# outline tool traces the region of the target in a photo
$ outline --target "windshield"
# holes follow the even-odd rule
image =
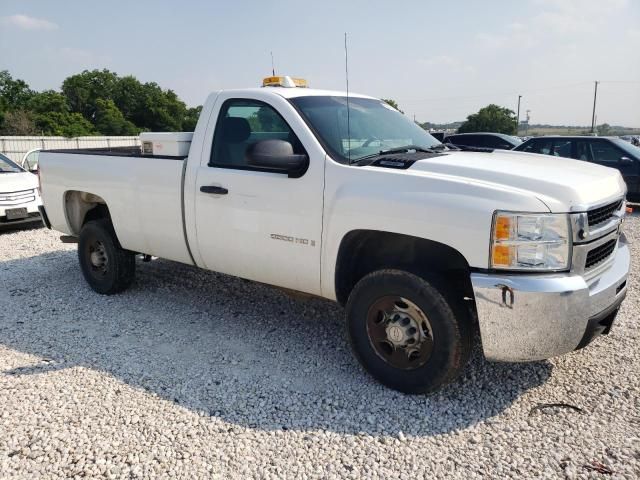
[[[24,171],[20,167],[4,155],[0,154],[0,173],[18,173]]]
[[[611,141],[618,146],[628,153],[635,157],[636,159],[640,159],[640,147],[635,146],[630,143],[619,138],[611,138]]]
[[[441,144],[440,142],[430,135],[419,126],[393,108],[380,100],[363,98],[349,98],[349,125],[347,125],[347,98],[340,96],[303,96],[289,100],[296,106],[321,142],[337,161],[348,163],[379,152],[409,146],[416,148],[430,148]]]

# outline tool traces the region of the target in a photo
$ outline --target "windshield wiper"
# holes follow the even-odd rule
[[[426,148],[414,145],[405,146],[391,149],[384,150],[380,150],[379,152],[364,156],[352,161],[351,163],[358,163],[362,161],[383,155],[392,154],[404,153],[412,151],[428,153],[437,153],[439,150],[439,146]],[[435,149],[438,148],[438,150]]]
[[[384,154],[388,154],[405,153],[411,151],[430,153],[437,152],[436,148],[432,147],[426,148],[414,145],[409,145],[401,147],[386,150],[382,150],[378,153],[381,155]]]

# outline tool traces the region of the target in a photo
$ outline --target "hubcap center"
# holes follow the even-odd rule
[[[99,269],[105,267],[107,263],[107,256],[104,247],[101,242],[97,242],[94,246],[90,247],[89,259],[93,267]]]
[[[397,344],[401,344],[406,338],[405,332],[400,326],[396,325],[390,325],[387,329],[387,335],[389,339],[393,342]]]
[[[422,340],[418,323],[409,315],[403,312],[396,312],[391,313],[389,316],[389,322],[385,328],[387,339],[395,348],[405,348],[410,346],[414,347],[418,345]]]

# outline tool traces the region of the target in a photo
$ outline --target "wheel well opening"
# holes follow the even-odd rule
[[[73,235],[79,235],[80,231],[85,223],[89,221],[104,218],[110,219],[110,213],[105,201],[99,196],[88,192],[76,191],[68,191],[65,195],[65,213],[69,227]]]
[[[417,237],[388,232],[365,230],[357,230],[348,233],[343,239],[339,249],[335,277],[336,296],[339,303],[345,305],[351,291],[358,281],[371,272],[387,268],[401,269],[421,276],[436,275],[444,279],[457,296],[473,298],[473,292],[470,279],[470,268],[464,256],[453,248],[441,243]]]

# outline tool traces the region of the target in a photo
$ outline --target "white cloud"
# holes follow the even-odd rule
[[[493,33],[477,33],[476,39],[481,48],[489,50],[495,50],[509,47],[517,49],[526,48],[530,48],[536,45],[536,39],[530,34],[527,26],[520,23],[513,23],[507,26],[508,32],[499,34]]]
[[[469,65],[464,64],[456,58],[448,55],[439,55],[437,56],[431,57],[421,61],[425,65],[429,67],[446,68],[454,71],[467,73],[470,74],[475,73],[475,68]]]
[[[58,28],[57,24],[50,21],[21,14],[16,14],[14,15],[0,17],[0,21],[3,25],[12,26],[25,30],[54,30]]]
[[[537,0],[536,2],[540,7],[540,13],[531,20],[532,27],[540,31],[549,32],[560,35],[573,35],[577,33],[588,33],[605,23],[610,18],[619,15],[629,4],[628,0]]]

